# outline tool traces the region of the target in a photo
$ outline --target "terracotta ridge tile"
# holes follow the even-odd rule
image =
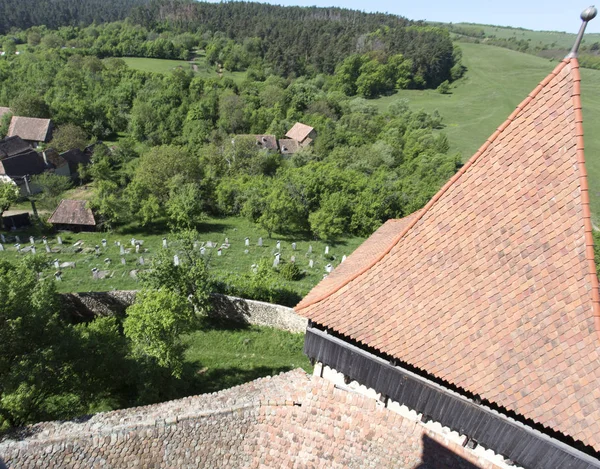
[[[321,294],[314,299],[305,303],[301,302],[293,309],[298,312],[324,300],[343,288],[372,268],[384,258],[393,248],[423,217],[429,210],[447,191],[479,158],[485,151],[497,138],[514,120],[519,114],[539,93],[551,79],[557,76],[567,64],[574,61],[577,72],[577,77],[579,77],[578,63],[576,59],[570,58],[565,58],[554,69],[517,107],[510,115],[486,141],[470,159],[463,166],[432,198],[420,211],[420,212],[389,244],[383,251],[383,252],[362,268],[343,282],[328,291]],[[597,331],[600,337],[600,301],[598,304],[594,304],[594,313]],[[598,286],[598,281],[596,277],[596,289]],[[582,136],[582,125],[579,123],[581,130]],[[589,204],[586,209],[589,211]]]
[[[573,100],[576,118],[577,152],[577,163],[580,174],[581,202],[583,213],[585,236],[586,257],[588,257],[588,273],[592,288],[592,293],[593,316],[595,328],[599,339],[600,339],[600,288],[595,264],[593,255],[594,249],[594,245],[592,231],[591,212],[589,202],[589,189],[585,164],[583,137],[583,125],[581,116],[580,77],[580,72],[577,58],[571,58],[572,69],[571,71],[573,83]],[[589,258],[590,253],[593,256]]]

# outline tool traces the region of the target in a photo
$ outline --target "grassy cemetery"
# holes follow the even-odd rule
[[[38,231],[25,230],[9,232],[2,231],[0,258],[14,260],[35,254],[43,258],[47,267],[41,274],[52,279],[58,271],[62,274],[55,280],[58,292],[75,292],[121,290],[133,290],[139,288],[137,274],[142,270],[149,269],[155,253],[167,247],[177,250],[177,242],[173,243],[174,236],[169,234],[150,234],[142,232],[102,233],[80,233],[62,232],[42,234]],[[235,283],[237,277],[252,272],[252,266],[266,258],[271,265],[276,264],[276,254],[280,254],[277,269],[293,260],[303,273],[298,281],[281,279],[282,284],[300,297],[307,293],[327,272],[328,266],[335,267],[362,242],[362,238],[347,238],[336,243],[329,243],[286,235],[270,238],[254,225],[244,219],[232,218],[212,219],[199,227],[199,236],[195,248],[205,257],[216,280]]]

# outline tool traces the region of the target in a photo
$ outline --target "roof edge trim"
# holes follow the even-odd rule
[[[298,312],[324,300],[338,291],[365,273],[382,260],[393,248],[423,217],[429,210],[447,191],[479,158],[498,137],[516,118],[524,109],[539,93],[567,64],[576,59],[569,57],[565,57],[555,68],[515,109],[509,116],[485,142],[469,160],[465,164],[430,200],[420,211],[420,212],[391,242],[385,250],[368,264],[335,288],[304,304],[301,302],[293,309]],[[598,282],[596,277],[596,289],[598,304],[594,303],[594,318],[599,337],[600,335],[600,293],[597,286]],[[577,73],[579,72],[578,64],[576,61]],[[591,227],[591,217],[589,221]]]
[[[580,88],[581,77],[577,57],[571,58],[574,87],[573,92],[573,105],[576,117],[577,155],[577,164],[580,176],[581,198],[581,202],[583,213],[585,237],[586,255],[586,259],[588,263],[588,272],[592,288],[593,317],[596,332],[600,340],[600,287],[594,257],[594,244],[592,232],[593,228],[591,217],[591,213],[589,197],[589,190],[584,152],[582,110]]]

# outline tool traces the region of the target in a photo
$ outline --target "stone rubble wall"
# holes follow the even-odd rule
[[[264,378],[217,393],[187,398],[160,404],[99,414],[78,422],[52,422],[37,424],[0,442],[0,465],[10,469],[49,468],[109,468],[122,469],[149,468],[334,468],[391,467],[417,469],[498,469],[495,465],[421,424],[377,404],[375,400],[337,387],[323,378],[309,376],[300,369],[270,378]]]
[[[272,327],[298,333],[304,333],[307,325],[307,319],[296,314],[293,309],[279,305],[218,294],[212,294],[212,316],[249,324]],[[114,315],[123,316],[127,307],[135,301],[136,291],[110,291],[106,292],[67,293],[61,294],[64,314],[77,321],[88,320],[98,316]]]

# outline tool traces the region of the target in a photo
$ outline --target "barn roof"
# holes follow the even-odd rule
[[[341,273],[334,273],[311,291],[296,308],[300,314],[321,325],[454,386],[494,404],[600,450],[600,298],[595,264],[587,177],[584,156],[579,64],[575,57],[566,59],[528,96],[465,165],[422,210],[408,219],[384,224],[358,251],[346,260],[362,267],[340,267]]]
[[[8,131],[7,136],[11,137],[17,135],[25,140],[41,142],[45,142],[47,139],[50,131],[51,123],[51,119],[45,119],[17,116],[13,116]]]
[[[48,220],[49,223],[56,224],[61,224],[95,226],[96,224],[92,211],[86,207],[87,201],[83,200],[73,200],[63,199],[58,206],[52,215]]]
[[[8,157],[31,150],[31,146],[18,136],[11,137],[7,137],[0,140],[0,160]]]

